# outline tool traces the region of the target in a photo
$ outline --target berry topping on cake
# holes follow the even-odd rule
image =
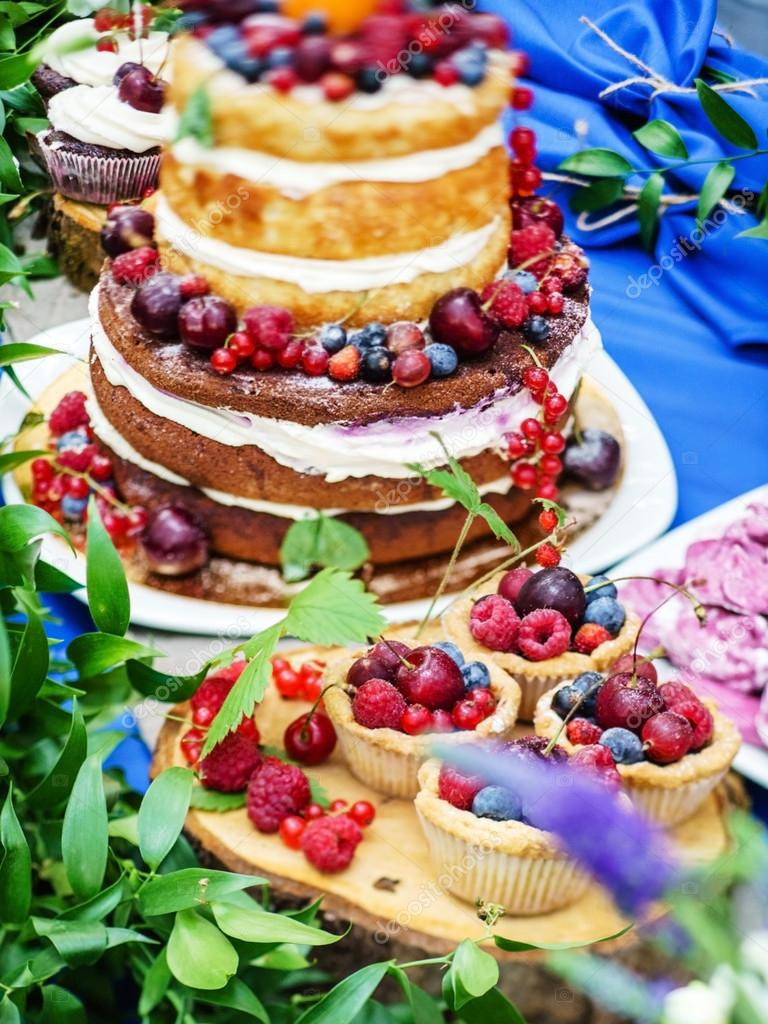
[[[341,814],[337,816],[327,816],[309,822],[301,835],[300,847],[309,862],[320,871],[327,873],[334,873],[345,869],[351,863],[358,845],[363,840],[363,834],[359,824],[349,814]]]
[[[657,671],[652,661],[633,653],[627,653],[619,658],[612,666],[612,674],[627,673],[641,677],[654,684],[658,681]],[[681,684],[665,684],[661,688],[662,696],[667,699],[664,687],[671,685],[682,687],[686,692],[685,696],[694,696],[693,692]]]
[[[126,284],[141,284],[154,274],[157,270],[158,264],[158,251],[149,245],[121,254],[115,258],[112,264],[112,274],[119,283]]]
[[[399,659],[393,657],[394,653],[383,645],[378,645],[365,655],[353,662],[348,671],[346,680],[349,685],[356,688],[361,686],[366,682],[373,679],[391,680],[391,676],[401,663]],[[405,648],[405,654],[409,653],[409,649]]]
[[[692,746],[694,730],[687,718],[674,711],[665,711],[648,718],[642,728],[641,735],[647,759],[659,765],[667,765],[679,760],[689,752]]]
[[[434,341],[451,346],[455,349],[460,357],[469,358],[484,353],[495,345],[499,331],[498,325],[485,311],[479,295],[469,288],[457,288],[438,299],[431,312],[429,321],[430,331]]]
[[[337,737],[333,725],[327,715],[315,709],[308,713],[301,715],[287,726],[283,736],[283,743],[287,754],[293,760],[308,766],[317,765],[327,760],[335,748]]]
[[[569,440],[563,458],[564,467],[568,473],[582,484],[593,490],[605,490],[615,483],[619,473],[621,462],[621,447],[614,436],[605,431],[593,428],[587,428],[578,435]]]
[[[396,680],[399,689],[409,703],[419,703],[432,710],[439,708],[447,709],[464,696],[464,681],[456,662],[442,650],[428,645],[412,650],[407,657],[407,664],[401,664],[397,671]]]
[[[206,350],[220,349],[237,327],[237,317],[233,306],[224,300],[214,295],[204,295],[190,300],[182,305],[178,315],[178,327],[181,340],[192,348]]]
[[[598,743],[580,747],[573,755],[570,760],[571,765],[585,768],[602,781],[614,786],[620,786],[621,778],[617,770],[612,752],[605,746]]]
[[[182,299],[178,278],[168,272],[158,272],[137,289],[132,299],[130,308],[133,316],[144,329],[160,338],[169,339],[177,336],[179,312],[182,306]]]
[[[118,88],[118,98],[137,110],[145,112],[159,114],[164,104],[165,98],[166,84],[150,72],[146,67],[139,65],[126,73],[120,78]]]
[[[599,597],[588,604],[584,614],[584,622],[599,625],[613,637],[622,629],[626,616],[624,608],[614,597]]]
[[[449,655],[459,668],[465,665],[465,660],[464,656],[456,644],[449,641],[440,641],[431,645]]]
[[[500,595],[488,595],[475,602],[471,612],[469,626],[473,638],[490,650],[503,651],[514,651],[517,642],[520,620],[511,602]]]
[[[504,574],[499,583],[497,589],[498,594],[514,604],[517,600],[519,593],[523,586],[533,575],[533,571],[526,567],[521,566],[508,571]]]
[[[486,305],[490,316],[504,327],[512,329],[519,327],[528,319],[528,304],[524,294],[517,284],[512,281],[503,280],[489,285],[481,292],[481,298]]]
[[[438,787],[439,797],[460,810],[469,810],[477,793],[483,788],[483,781],[473,776],[465,776],[447,765],[443,765],[440,769]]]
[[[331,357],[328,364],[328,372],[330,377],[341,382],[355,380],[359,375],[361,363],[361,354],[360,349],[353,345],[348,345]]]
[[[711,741],[714,729],[714,722],[712,714],[706,706],[696,698],[686,700],[677,700],[668,706],[670,710],[684,717],[689,723],[693,730],[690,746],[691,751],[699,751]]]
[[[565,652],[569,647],[571,635],[571,628],[566,618],[559,612],[551,608],[540,608],[526,614],[521,620],[517,640],[517,645],[522,655],[532,661],[541,661],[557,657]]]
[[[526,197],[516,197],[510,202],[513,229],[520,230],[537,223],[545,223],[558,239],[563,232],[564,219],[562,210],[556,202],[543,196],[530,196]],[[527,159],[530,163],[535,156],[534,142],[532,131],[524,126],[517,126],[512,132],[510,140],[516,155],[520,159]]]
[[[150,213],[137,206],[114,206],[109,209],[106,221],[101,230],[100,237],[102,246],[107,255],[114,258],[131,250],[150,245],[154,238],[154,218]]]
[[[89,418],[85,405],[86,397],[84,393],[79,391],[71,391],[64,395],[50,415],[48,421],[49,430],[55,435],[63,435],[89,423]]]
[[[247,663],[241,659],[229,666],[219,670],[206,677],[190,700],[194,720],[197,725],[208,725],[217,714],[236,681],[242,673]],[[207,718],[207,721],[198,720],[198,716],[202,718]]]
[[[383,679],[369,679],[358,688],[352,700],[352,710],[355,720],[360,724],[370,729],[383,728],[400,729],[403,715],[407,707],[407,703],[401,692],[391,683]]]
[[[613,727],[604,731],[600,737],[598,742],[608,748],[612,753],[614,760],[617,764],[634,764],[644,759],[643,743],[635,733],[621,727]]]
[[[554,232],[547,224],[540,222],[511,232],[508,257],[510,267],[529,271],[538,278],[543,276],[549,266],[549,259],[535,259],[539,257],[550,257],[553,253],[557,238]]]
[[[141,544],[146,561],[152,572],[167,576],[181,576],[201,568],[209,561],[209,547],[206,533],[189,511],[179,506],[167,506],[153,514],[141,539]]]
[[[278,830],[281,820],[289,815],[298,814],[310,803],[310,788],[308,779],[302,770],[294,765],[290,765],[273,756],[265,758],[248,783],[247,798],[247,814],[258,830],[272,834]]]
[[[620,673],[609,678],[598,692],[596,710],[598,723],[605,729],[613,727],[620,727],[638,731],[649,718],[665,710],[664,699],[654,684],[641,677],[634,677],[627,673]]]
[[[380,641],[371,648],[368,656],[372,658],[385,667],[388,672],[392,672],[398,668],[407,657],[410,651],[410,647],[404,643],[396,640],[385,640]]]
[[[567,568],[561,567],[545,568],[533,574],[520,590],[515,604],[518,614],[524,616],[537,609],[546,608],[554,609],[564,616],[571,625],[575,627],[579,625],[584,615],[586,604],[583,585],[577,576]]]
[[[401,718],[400,725],[401,730],[407,734],[414,736],[432,731],[434,722],[433,713],[421,704],[411,704],[405,708]]]
[[[489,688],[491,683],[489,670],[483,662],[477,661],[467,662],[461,666],[461,672],[467,692],[480,688]]]
[[[577,631],[573,639],[573,646],[576,651],[583,654],[588,655],[592,654],[599,646],[612,638],[612,634],[600,624],[587,622],[582,625]]]
[[[566,735],[568,740],[575,745],[589,745],[597,743],[602,735],[602,731],[598,725],[586,718],[576,717],[569,721],[566,727]]]
[[[229,734],[219,743],[212,750],[199,764],[200,779],[204,787],[222,792],[239,792],[245,789],[253,773],[263,761],[257,741],[237,732]]]
[[[392,365],[391,372],[392,378],[397,385],[407,388],[415,387],[425,382],[430,376],[432,369],[430,360],[426,352],[416,349],[410,349],[399,354]]]
[[[472,801],[471,809],[473,814],[478,817],[499,821],[521,820],[523,813],[522,802],[517,794],[507,788],[495,785],[482,787]]]

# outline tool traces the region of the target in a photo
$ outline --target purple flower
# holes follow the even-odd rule
[[[680,873],[661,832],[626,802],[618,799],[604,784],[585,772],[542,758],[475,746],[450,748],[437,746],[437,754],[463,771],[480,776],[490,783],[514,789],[522,799],[526,821],[538,828],[555,834],[569,854],[612,894],[618,907],[629,915],[638,916],[673,884]]]

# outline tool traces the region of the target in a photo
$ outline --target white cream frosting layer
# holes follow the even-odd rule
[[[416,251],[352,260],[329,260],[307,259],[237,247],[200,234],[179,218],[160,193],[155,212],[157,237],[199,262],[239,276],[268,278],[288,282],[301,287],[305,292],[315,294],[332,292],[341,289],[352,292],[409,283],[423,274],[453,271],[470,263],[480,255],[499,224],[499,218],[477,230],[456,235],[439,245]]]
[[[132,40],[127,32],[116,32],[113,37],[118,47],[117,52],[100,51],[94,46],[102,35],[94,29],[93,19],[80,19],[64,24],[55,30],[48,39],[42,60],[60,74],[82,85],[93,86],[112,85],[115,73],[122,64],[128,62],[143,63],[154,75],[160,71],[167,59],[169,47],[168,33],[151,31],[146,38]],[[70,52],[61,52],[83,39],[90,39],[93,45],[83,49],[77,49]],[[166,69],[162,72],[167,79]]]
[[[433,417],[406,417],[363,425],[332,423],[310,426],[276,418],[251,415],[227,409],[214,409],[159,391],[131,367],[115,349],[99,321],[97,291],[93,292],[91,302],[93,348],[111,385],[125,387],[134,399],[156,416],[176,422],[199,435],[228,446],[254,445],[282,465],[296,472],[323,476],[329,483],[372,475],[397,481],[412,475],[408,462],[434,468],[446,460],[440,444],[430,432],[437,431],[450,452],[460,460],[498,447],[504,433],[516,428],[523,418],[537,415],[538,407],[524,390],[511,395],[502,390],[487,401],[470,408],[458,406],[445,415]],[[572,394],[591,356],[602,346],[599,333],[590,319],[556,363],[550,375],[566,398]],[[339,386],[328,380],[328,387]]]
[[[272,186],[291,198],[299,198],[338,184],[359,181],[379,183],[416,183],[438,179],[449,173],[474,166],[492,150],[503,145],[503,131],[500,123],[494,123],[482,129],[471,141],[449,148],[429,150],[395,158],[353,162],[307,162],[294,161],[267,153],[232,147],[208,148],[189,136],[174,144],[172,151],[174,158],[183,165],[222,175],[229,174],[257,183]]]
[[[196,487],[183,477],[140,454],[109,422],[94,397],[87,404],[92,428],[97,437],[119,457],[167,482],[182,486]],[[228,507],[236,507],[297,521],[314,517],[317,510],[303,506],[249,498],[210,488],[197,488],[211,500]],[[391,515],[421,511],[439,511],[449,508],[455,503],[449,499],[404,504],[406,497],[398,494],[391,495],[383,493],[374,514]],[[508,476],[478,488],[482,494],[504,494],[512,488],[512,477]],[[339,508],[323,509],[324,515],[339,515],[352,511]]]
[[[115,87],[106,85],[96,86],[78,85],[55,94],[49,102],[48,117],[53,128],[66,133],[82,142],[137,153],[142,153],[154,147],[161,146],[168,136],[169,120],[167,112],[153,113],[138,110],[119,99]]]

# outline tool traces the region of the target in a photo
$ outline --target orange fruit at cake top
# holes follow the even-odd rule
[[[331,30],[335,32],[350,32],[357,28],[364,19],[374,12],[377,6],[377,0],[284,0],[281,12],[287,16],[299,19],[310,13],[323,12],[328,16]]]

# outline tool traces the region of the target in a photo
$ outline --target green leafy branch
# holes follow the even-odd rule
[[[333,568],[351,571],[359,569],[370,558],[370,550],[364,537],[360,531],[335,516],[329,516],[320,511],[314,518],[301,520],[293,523],[286,533],[280,551],[283,578],[290,583],[306,579],[315,568]]]
[[[698,99],[704,113],[715,131],[730,144],[746,151],[720,160],[690,159],[684,140],[675,126],[664,119],[653,119],[632,133],[634,139],[650,152],[671,161],[666,167],[635,167],[621,154],[606,148],[585,149],[567,158],[559,165],[559,169],[592,180],[571,198],[571,206],[577,212],[592,212],[609,207],[623,198],[630,198],[637,202],[641,237],[646,248],[651,248],[657,229],[660,207],[673,199],[664,191],[669,177],[684,168],[702,164],[712,165],[704,180],[698,198],[696,218],[700,227],[718,203],[727,196],[736,173],[735,162],[768,155],[768,148],[760,147],[754,128],[714,89],[700,77],[695,82]],[[768,181],[755,202],[755,212],[760,221],[755,227],[742,231],[738,237],[768,238]],[[639,191],[629,183],[636,177],[647,178]]]

